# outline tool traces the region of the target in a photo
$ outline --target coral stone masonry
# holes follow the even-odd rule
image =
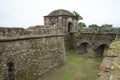
[[[31,31],[20,28],[0,28],[1,32],[0,37],[0,80],[42,80],[46,73],[50,72],[55,68],[62,66],[64,63],[65,65],[65,52],[63,34],[59,29],[53,28],[49,28],[45,29],[45,28],[38,30]]]

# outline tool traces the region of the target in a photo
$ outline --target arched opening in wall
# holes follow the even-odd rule
[[[99,46],[98,47],[95,51],[95,56],[98,57],[103,57],[105,52],[107,51],[107,45],[105,44],[103,44]]]
[[[8,70],[8,80],[15,80],[14,73],[14,65],[13,60],[12,62],[11,60],[7,62]]]
[[[70,21],[68,24],[68,32],[71,32],[72,28],[72,23]]]
[[[89,44],[86,42],[84,42],[80,44],[81,45],[77,47],[77,50],[79,54],[86,54],[87,55],[93,53],[93,51]]]

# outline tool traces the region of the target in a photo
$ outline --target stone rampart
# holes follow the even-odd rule
[[[79,27],[78,32],[83,33],[90,33],[103,34],[120,34],[120,28],[80,28]]]
[[[19,80],[44,80],[44,75],[45,77],[46,73],[51,72],[54,68],[62,66],[65,62],[64,38],[63,35],[62,30],[54,28],[43,28],[36,30],[29,30],[21,28],[0,28],[0,80],[14,80],[12,79]]]

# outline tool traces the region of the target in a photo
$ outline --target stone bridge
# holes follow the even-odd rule
[[[120,34],[120,28],[82,28],[78,30],[78,33],[80,33],[77,37],[77,51],[79,54],[83,54],[87,53],[87,49],[89,45],[90,49],[91,47],[93,51],[95,55],[96,56],[103,56],[104,50],[105,48],[109,48],[109,46],[114,40],[119,38]]]

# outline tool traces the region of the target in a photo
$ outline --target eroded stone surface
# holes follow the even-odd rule
[[[2,31],[3,31],[4,36],[1,35],[0,38],[0,75],[0,80],[8,80],[13,79],[9,77],[10,75],[15,77],[14,78],[17,80],[42,80],[46,73],[51,72],[54,68],[62,66],[64,63],[65,65],[65,57],[64,42],[63,35],[59,30],[53,29],[43,29],[36,31],[26,31],[23,29],[22,31],[20,28],[21,32],[19,33],[17,33],[17,31],[13,29],[4,28]],[[9,64],[9,61],[11,61],[14,65]],[[12,35],[11,37],[6,34]],[[9,31],[9,32],[6,31],[10,30]],[[12,71],[13,71],[15,72],[13,73]],[[13,69],[11,70],[9,69]],[[19,32],[19,29],[18,30]],[[13,67],[15,68],[12,68]]]

